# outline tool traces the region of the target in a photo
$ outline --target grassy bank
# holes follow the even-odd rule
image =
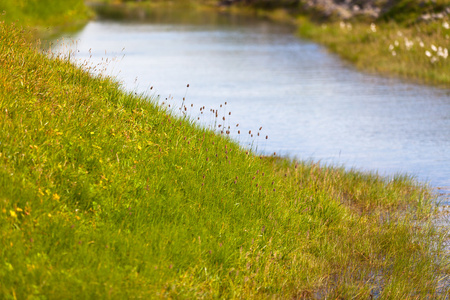
[[[362,70],[382,74],[388,76],[395,76],[421,83],[434,85],[446,88],[450,88],[450,59],[448,55],[450,40],[450,21],[436,21],[429,23],[419,23],[412,26],[404,26],[394,22],[363,23],[359,22],[334,22],[323,24],[314,23],[306,18],[300,16],[297,20],[299,25],[299,34],[327,46],[331,51],[336,53]]]
[[[152,103],[154,99],[123,92],[116,82],[106,77],[93,78],[86,72],[73,66],[63,57],[49,58],[28,42],[22,30],[0,23],[0,294],[2,299],[44,298],[55,299],[140,298],[269,298],[367,298],[375,296],[381,299],[444,298],[448,295],[448,259],[442,247],[443,233],[429,224],[435,213],[429,191],[406,176],[384,179],[377,176],[272,157],[261,157],[242,148],[227,137],[198,127],[188,118],[176,117],[165,109]],[[217,114],[219,121],[229,116]]]
[[[0,3],[0,21],[4,21],[9,23],[13,22],[23,26],[30,26],[38,29],[40,36],[49,36],[61,31],[65,31],[76,30],[86,23],[89,18],[92,18],[93,14],[85,5],[83,0],[66,0],[62,1],[48,0],[2,0]]]

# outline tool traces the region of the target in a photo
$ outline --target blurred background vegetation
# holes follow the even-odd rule
[[[93,13],[88,9],[83,0],[66,0],[62,1],[48,0],[2,0],[0,3],[0,11],[2,14],[1,18],[7,22],[14,22],[23,25],[29,25],[38,27],[51,26],[72,26],[76,24],[82,23],[93,16]]]

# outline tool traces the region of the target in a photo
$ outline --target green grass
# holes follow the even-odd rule
[[[310,162],[298,162],[276,157],[263,157],[244,149],[226,136],[200,127],[187,117],[178,117],[155,103],[155,99],[122,91],[117,82],[105,76],[93,77],[86,71],[74,66],[64,57],[49,57],[31,43],[20,28],[0,23],[0,299],[68,299],[181,298],[312,298],[368,299],[372,293],[382,299],[408,299],[445,298],[448,294],[448,257],[441,243],[445,241],[444,232],[430,223],[436,215],[432,193],[406,175],[388,179],[376,175],[323,166]]]
[[[38,29],[40,36],[49,36],[61,31],[71,31],[76,30],[85,24],[87,20],[93,16],[91,11],[85,5],[83,0],[66,0],[62,1],[56,0],[0,0],[0,21],[13,22],[22,25],[31,26]]]

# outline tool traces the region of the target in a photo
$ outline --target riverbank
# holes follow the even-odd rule
[[[0,20],[9,23],[13,22],[20,26],[26,26],[34,28],[36,31],[34,35],[41,38],[48,38],[62,32],[68,32],[77,31],[85,25],[88,20],[94,18],[94,13],[85,5],[83,0],[67,0],[63,1],[43,0],[36,1],[28,0],[2,0],[0,3]]]
[[[450,84],[450,60],[448,56],[450,39],[450,6],[444,1],[428,2],[422,5],[402,0],[386,2],[365,1],[364,5],[349,2],[341,3],[337,1],[312,1],[305,3],[298,1],[206,1],[199,2],[181,1],[185,6],[212,9],[234,14],[244,14],[268,18],[274,21],[288,23],[298,27],[298,33],[301,37],[309,39],[324,45],[330,50],[363,71],[402,78],[414,82],[448,88]],[[155,11],[154,7],[174,5],[160,2],[128,3],[119,11],[110,4],[97,11],[102,15],[117,17],[146,15],[146,11]],[[98,0],[97,3],[109,2]]]
[[[155,104],[155,99],[123,92],[113,79],[102,76],[95,78],[70,63],[66,57],[47,57],[24,36],[23,31],[2,23],[0,29],[0,215],[1,236],[0,293],[5,298],[25,298],[30,295],[51,298],[127,298],[132,297],[227,298],[295,297],[312,298],[358,298],[379,297],[384,298],[445,297],[447,292],[448,259],[443,248],[444,233],[430,223],[437,213],[431,192],[405,175],[391,179],[307,162],[297,162],[275,157],[261,157],[241,147],[223,135],[198,127],[191,119],[175,116],[169,111]],[[212,113],[220,120],[229,116]]]
[[[411,1],[392,1],[378,6],[372,1],[366,1],[366,6],[352,6],[352,3],[342,3],[338,4],[328,0],[326,6],[320,1],[309,1],[305,8],[301,3],[297,8],[278,6],[262,6],[260,1],[252,1],[248,4],[244,4],[240,1],[236,1],[227,10],[238,12],[242,9],[247,13],[253,11],[257,15],[283,22],[288,22],[296,25],[300,36],[325,45],[328,49],[354,65],[359,69],[363,71],[398,77],[415,82],[428,84],[446,88],[450,88],[450,59],[448,55],[450,39],[450,19],[449,15],[450,7],[445,1],[429,2],[423,5],[415,4]]]
[[[336,22],[323,25],[317,25],[304,18],[298,18],[300,35],[325,45],[332,51],[353,64],[360,70],[382,74],[386,76],[395,76],[419,83],[423,83],[446,88],[450,88],[450,60],[448,56],[448,46],[450,42],[448,35],[450,31],[447,27],[449,23],[445,21],[437,22],[433,24],[419,24],[413,27],[402,26],[395,23],[374,23],[370,24],[343,22]]]

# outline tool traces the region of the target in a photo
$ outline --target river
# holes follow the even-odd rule
[[[244,146],[263,154],[276,154],[367,171],[375,171],[387,177],[404,172],[445,192],[450,192],[450,90],[429,87],[360,72],[319,45],[298,38],[291,27],[271,23],[267,21],[226,15],[204,18],[196,17],[179,19],[169,12],[154,18],[130,21],[99,20],[91,22],[80,31],[65,37],[64,45],[53,46],[55,50],[76,49],[75,58],[82,61],[88,59],[95,64],[104,62],[108,58],[107,72],[121,81],[127,90],[159,96],[160,101],[179,107],[185,96],[189,115],[206,126],[213,126],[215,121],[209,109],[217,109],[221,125],[230,126],[230,135]],[[207,112],[200,114],[200,108],[204,106]]]

